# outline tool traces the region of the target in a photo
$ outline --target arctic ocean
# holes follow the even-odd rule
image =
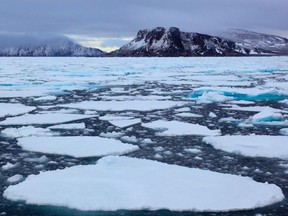
[[[30,216],[43,215],[226,215],[278,215],[286,215],[288,210],[288,148],[288,57],[239,57],[151,58],[19,58],[0,58],[0,215]]]

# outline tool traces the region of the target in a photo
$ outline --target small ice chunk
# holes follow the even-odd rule
[[[25,178],[21,175],[19,174],[17,174],[13,176],[8,178],[7,181],[9,183],[16,183],[21,181]]]
[[[103,133],[104,132],[100,133],[100,135],[98,136],[109,138],[118,138],[124,135],[123,133],[114,131],[113,132],[109,132]]]
[[[280,134],[287,136],[288,136],[288,128],[284,128],[280,129]]]
[[[131,143],[137,143],[138,141],[138,139],[134,136],[124,136],[120,138],[122,140],[120,141]]]
[[[50,129],[64,129],[68,130],[66,129],[70,130],[71,128],[71,130],[76,129],[85,129],[85,123],[74,123],[72,124],[61,124],[48,127]]]
[[[18,166],[18,164],[14,164],[7,162],[6,164],[1,167],[1,169],[5,171],[11,169],[16,168],[14,167]]]
[[[279,121],[283,121],[284,119],[281,113],[276,113],[272,108],[268,107],[262,110],[262,111],[258,113],[253,116],[252,117],[252,122],[256,122],[254,123],[261,122],[266,122]]]
[[[145,127],[153,129],[157,131],[156,134],[158,136],[173,136],[194,135],[200,135],[207,136],[212,135],[210,136],[216,135],[220,135],[220,131],[218,130],[211,130],[208,128],[204,126],[198,124],[194,124],[176,121],[167,121],[159,120],[154,122],[146,123],[142,123],[142,126]]]
[[[194,154],[198,154],[202,152],[201,150],[194,148],[187,148],[185,149],[184,150],[184,151],[190,153]]]
[[[174,115],[177,115],[175,116],[184,117],[197,117],[195,118],[203,117],[203,115],[191,113],[178,113]]]
[[[207,115],[211,118],[216,118],[218,116],[213,112],[209,112],[209,115]]]
[[[34,101],[47,101],[56,100],[57,98],[58,97],[51,95],[47,95],[49,96],[37,97],[39,98],[34,98]]]
[[[222,95],[216,92],[206,92],[204,93],[196,99],[196,102],[199,103],[207,104],[210,103],[215,103],[222,102],[234,99],[231,97],[227,97],[229,96]]]

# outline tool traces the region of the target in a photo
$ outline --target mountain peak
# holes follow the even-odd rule
[[[167,29],[163,27],[157,27],[150,30],[146,29],[140,30],[132,41],[119,49],[111,53],[110,55],[115,56],[214,56],[237,55],[244,55],[246,54],[245,50],[239,49],[238,51],[237,49],[234,42],[233,42],[216,37],[197,33],[182,32],[179,28],[175,27],[171,27]]]

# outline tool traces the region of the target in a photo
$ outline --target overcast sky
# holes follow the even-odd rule
[[[96,46],[103,49],[112,49],[128,41],[135,36],[139,29],[147,28],[150,29],[159,26],[168,27],[173,26],[178,27],[184,31],[206,33],[213,33],[222,31],[228,28],[241,28],[288,37],[288,0],[177,0],[93,0],[1,0],[0,15],[0,31],[8,33],[64,34],[72,37],[83,44],[91,46]]]

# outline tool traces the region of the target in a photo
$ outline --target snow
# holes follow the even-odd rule
[[[123,142],[116,140],[107,138],[84,136],[67,136],[63,137],[31,137],[19,138],[17,144],[23,148],[24,150],[45,153],[54,154],[67,155],[75,157],[96,157],[108,155],[112,155],[125,154],[139,149],[139,147],[134,145],[122,143]]]
[[[58,98],[56,96],[52,95],[47,95],[49,96],[37,97],[39,98],[34,98],[34,101],[48,101],[55,100]]]
[[[14,164],[7,162],[6,164],[1,167],[1,169],[5,171],[11,169],[15,168],[17,165],[18,164]]]
[[[45,114],[26,114],[21,116],[8,118],[5,120],[0,122],[0,125],[21,125],[40,124],[56,124],[68,122],[83,119],[95,117],[92,115],[70,114],[52,113],[47,113]]]
[[[199,103],[205,103],[203,104],[212,103],[223,102],[234,99],[232,97],[228,97],[223,95],[216,92],[204,92],[202,95],[197,98],[196,102]]]
[[[78,103],[73,103],[64,105],[60,105],[58,106],[65,107],[74,108],[87,110],[116,111],[134,110],[139,111],[147,111],[156,110],[167,109],[180,106],[182,106],[186,103],[181,102],[171,101],[156,101],[158,100],[152,101],[154,100],[148,101],[135,100],[133,101],[85,101]]]
[[[193,113],[178,113],[174,115],[177,115],[175,116],[184,117],[191,117],[194,118],[192,117],[196,118],[200,118],[204,116],[202,115],[201,115]]]
[[[7,179],[7,182],[11,184],[12,183],[16,183],[21,181],[25,178],[21,175],[19,174],[15,174],[17,175],[12,176]]]
[[[85,129],[85,123],[72,123],[68,124],[62,124],[51,126],[50,125],[49,129],[64,129],[68,130],[79,129]]]
[[[287,136],[288,136],[288,128],[284,128],[280,129],[280,134]]]
[[[8,116],[13,116],[27,113],[36,109],[36,107],[26,106],[21,104],[7,103],[0,103],[0,118]]]
[[[50,136],[57,135],[57,133],[55,133],[48,129],[43,128],[39,128],[31,126],[22,126],[24,127],[16,128],[7,128],[1,131],[1,135],[2,134],[5,136],[15,138],[33,136]]]
[[[137,118],[130,117],[126,116],[120,116],[110,115],[106,115],[98,118],[101,120],[108,121],[110,121],[108,122],[114,125],[114,126],[122,128],[131,126],[136,124],[141,123],[141,119]]]
[[[267,122],[276,121],[283,121],[284,119],[281,113],[276,113],[269,107],[266,108],[262,110],[262,111],[258,113],[253,116],[252,117],[252,121],[255,122],[265,122],[269,121]]]
[[[263,183],[256,182],[250,178],[227,174],[223,174],[205,170],[195,169],[174,165],[170,165],[154,161],[126,157],[110,156],[99,160],[96,165],[76,166],[62,170],[56,170],[28,176],[25,181],[15,185],[9,186],[3,193],[4,198],[15,201],[23,201],[28,204],[62,206],[75,209],[87,211],[94,211],[139,210],[143,209],[148,210],[153,210],[168,209],[174,211],[226,211],[258,208],[280,202],[284,199],[284,195],[279,187],[273,184]]]
[[[255,157],[259,157],[278,158],[288,160],[288,136],[279,136],[257,135],[246,136],[238,135],[233,136],[228,136],[208,137],[204,137],[203,140],[205,143],[210,144],[216,149],[219,149],[231,153],[239,154],[244,156]]]
[[[187,122],[171,121],[157,120],[157,121],[146,123],[142,123],[142,126],[156,130],[156,131],[155,135],[160,136],[175,136],[192,135],[209,136],[220,135],[220,130],[211,130],[208,128],[204,126],[197,124],[185,123]]]

